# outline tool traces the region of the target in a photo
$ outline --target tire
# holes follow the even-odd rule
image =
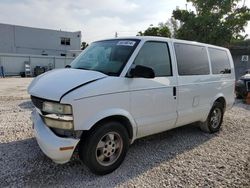
[[[206,121],[205,122],[201,122],[200,125],[201,130],[208,133],[214,133],[219,131],[222,123],[223,122],[224,108],[222,104],[218,102],[215,102],[208,116]]]
[[[89,169],[94,173],[98,175],[104,175],[110,173],[119,167],[123,161],[126,155],[129,145],[129,138],[128,133],[125,127],[121,123],[114,121],[109,121],[111,122],[106,122],[98,125],[98,127],[90,132],[85,138],[81,139],[79,147],[79,154],[80,158]]]

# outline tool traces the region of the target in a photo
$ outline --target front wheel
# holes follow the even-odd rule
[[[200,127],[202,131],[209,133],[213,133],[219,131],[220,128],[223,120],[224,110],[224,108],[222,104],[218,102],[215,102],[208,116],[206,121],[201,123],[200,122]]]
[[[102,175],[110,173],[120,166],[124,159],[129,146],[129,139],[127,131],[125,127],[119,122],[112,121],[108,122],[102,124],[97,128],[89,133],[87,137],[82,139],[80,145],[79,149],[79,153],[80,157],[88,168],[94,173],[97,174]]]

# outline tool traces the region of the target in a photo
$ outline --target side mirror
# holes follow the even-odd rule
[[[130,70],[129,75],[130,73],[130,77],[133,77],[131,78],[136,77],[149,78],[153,78],[155,77],[155,73],[154,73],[153,69],[145,66],[140,65],[136,65],[136,67]]]

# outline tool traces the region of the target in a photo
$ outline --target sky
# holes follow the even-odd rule
[[[82,41],[85,41],[89,43],[101,39],[114,37],[117,31],[118,36],[135,36],[138,32],[147,29],[152,23],[155,27],[160,22],[166,22],[171,16],[173,11],[177,6],[181,9],[186,9],[186,0],[154,0],[156,1],[148,0],[0,0],[0,23],[12,24],[25,26],[68,31],[82,31]],[[246,34],[250,35],[250,22],[246,30]],[[250,0],[245,0],[246,5],[250,8]],[[192,5],[188,3],[187,8],[192,10]]]

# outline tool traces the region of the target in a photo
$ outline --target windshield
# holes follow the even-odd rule
[[[92,70],[101,72],[110,76],[119,76],[124,67],[135,49],[139,42],[139,40],[127,39],[129,40],[115,39],[114,40],[110,40],[95,42],[90,45],[87,49],[71,63],[71,68],[88,70]]]

